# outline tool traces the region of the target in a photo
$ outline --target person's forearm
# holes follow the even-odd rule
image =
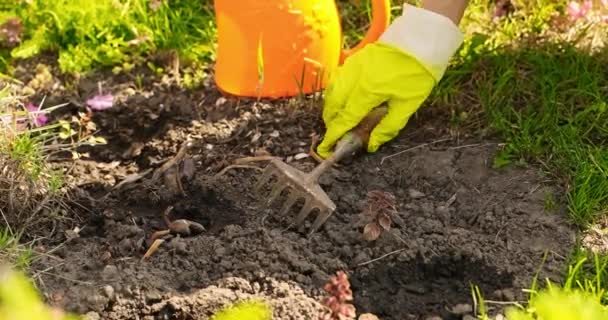
[[[429,10],[447,17],[451,20],[457,25],[459,24],[461,19],[468,4],[468,0],[422,0],[422,8]]]

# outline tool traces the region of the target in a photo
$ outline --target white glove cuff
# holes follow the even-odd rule
[[[403,12],[401,16],[395,19],[392,23],[379,39],[380,42],[397,47],[418,59],[432,74],[437,82],[442,78],[451,58],[459,48],[463,41],[463,35],[456,24],[453,23],[449,18],[431,11],[408,4],[404,4]]]

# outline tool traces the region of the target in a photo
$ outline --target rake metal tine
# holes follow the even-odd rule
[[[294,224],[299,225],[303,222],[313,208],[312,201],[313,200],[307,199],[304,205],[301,209],[300,212],[294,221]]]
[[[330,216],[332,212],[329,211],[329,209],[324,209],[326,210],[321,210],[312,225],[309,233],[313,233],[317,231],[321,226]]]
[[[295,192],[291,191],[280,212],[281,217],[282,216],[285,216],[298,199],[298,195]]]
[[[283,190],[287,187],[286,181],[284,179],[280,179],[276,184],[271,191],[271,192],[266,203],[271,204],[276,201],[276,200],[280,195]]]
[[[259,179],[256,183],[254,187],[255,192],[259,192],[263,186],[265,184],[270,180],[274,171],[273,171],[271,167],[267,167],[260,178]]]

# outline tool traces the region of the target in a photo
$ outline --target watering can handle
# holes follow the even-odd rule
[[[353,48],[342,50],[340,58],[340,64],[342,64],[346,58],[365,46],[365,45],[376,41],[388,27],[390,22],[391,0],[371,0],[372,6],[372,18],[370,26],[363,39]]]

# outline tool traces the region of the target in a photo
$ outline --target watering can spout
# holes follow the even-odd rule
[[[218,43],[215,70],[215,81],[220,91],[230,95],[245,97],[270,98],[288,97],[316,92],[324,89],[330,76],[345,59],[364,46],[377,40],[390,24],[390,0],[372,0],[372,20],[369,28],[360,43],[352,48],[342,49],[342,30],[337,6],[334,0],[214,0]]]

